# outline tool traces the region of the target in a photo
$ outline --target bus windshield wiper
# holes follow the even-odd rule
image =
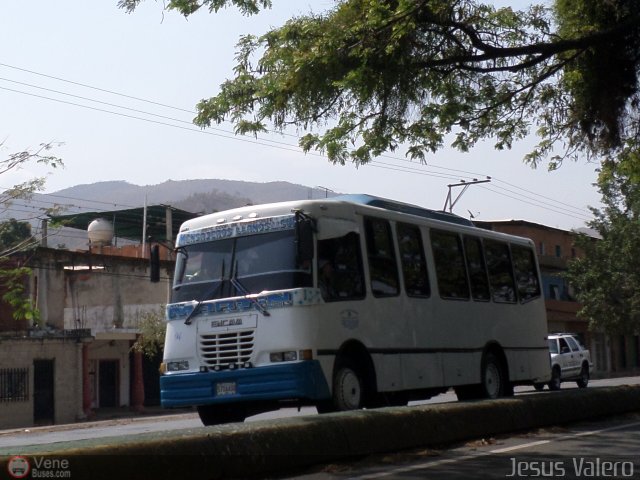
[[[211,289],[201,296],[198,300],[195,306],[192,310],[188,315],[184,322],[185,325],[191,325],[192,321],[192,317],[198,312],[202,304],[207,300],[215,296],[220,288],[221,288],[225,280],[224,277],[225,268],[224,259],[222,262],[222,269],[220,278],[220,282]]]
[[[256,307],[258,311],[264,315],[262,316],[270,316],[270,314],[266,307],[259,302],[255,297],[250,296],[250,293],[238,279],[237,276],[237,262],[236,262],[232,277],[230,279],[231,284],[247,299],[251,301]]]

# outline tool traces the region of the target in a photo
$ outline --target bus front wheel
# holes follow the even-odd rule
[[[365,404],[366,388],[363,374],[361,368],[356,363],[349,359],[345,359],[338,364],[334,374],[333,385],[333,398],[334,404],[337,410],[342,411],[354,410],[363,408]]]
[[[198,414],[204,426],[218,425],[226,423],[243,422],[246,417],[246,410],[243,405],[237,404],[201,405],[197,407]]]

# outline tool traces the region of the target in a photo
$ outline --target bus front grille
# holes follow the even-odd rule
[[[199,343],[200,351],[200,358],[208,368],[227,368],[231,365],[238,366],[250,361],[253,350],[254,338],[254,330],[229,332],[215,334],[201,334]]]

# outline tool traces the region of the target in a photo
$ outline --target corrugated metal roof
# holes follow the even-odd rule
[[[91,222],[100,218],[111,221],[114,228],[114,235],[119,238],[123,238],[142,242],[143,228],[143,222],[145,211],[145,207],[120,210],[78,213],[74,214],[49,216],[52,222],[61,226],[86,230]],[[200,215],[164,205],[146,206],[147,230],[147,241],[167,241],[167,210],[171,210],[172,236],[170,240],[175,239],[182,223]]]

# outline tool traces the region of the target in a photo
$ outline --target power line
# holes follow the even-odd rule
[[[207,131],[213,128],[207,127],[208,130],[197,129],[166,122],[123,113],[90,106],[27,92],[22,91],[5,87],[0,87],[1,90],[9,91],[15,93],[65,104],[99,112],[106,113],[123,117],[160,125],[167,126],[195,133],[201,133],[243,142],[276,148],[297,153],[302,153],[299,148],[283,142],[279,142],[266,139],[259,141],[250,139],[245,136],[237,136],[230,131],[225,134],[212,131]],[[160,117],[176,122],[194,125],[190,122],[186,122],[182,120],[157,115]],[[275,143],[273,145],[265,144],[264,141]],[[150,116],[155,114],[147,113]],[[288,145],[286,147],[281,145]]]
[[[190,131],[198,133],[202,133],[264,146],[268,146],[298,153],[302,153],[299,147],[284,142],[280,142],[267,139],[255,140],[239,137],[231,132],[219,129],[223,134],[183,126],[94,107],[8,88],[0,87],[1,89],[20,94],[26,95],[110,114]],[[583,214],[588,210],[568,204],[526,189],[492,176],[495,181],[551,201],[553,205],[503,187],[496,187],[519,197],[515,197],[492,189],[485,189],[491,192],[519,200],[539,208],[569,216],[584,219]],[[374,160],[370,164],[375,167],[401,172],[429,176],[435,178],[455,179],[460,176],[486,176],[485,174],[440,166],[432,164],[425,165],[421,163],[419,168],[390,164]],[[195,113],[194,111],[101,88],[52,76],[2,63],[1,66],[91,89],[184,112]],[[0,78],[2,80],[77,98],[87,101],[94,102],[179,123],[192,125],[193,123],[171,117],[160,115],[106,102],[8,79]],[[384,154],[379,157],[414,164],[411,160]],[[558,210],[559,205],[575,210],[574,214]],[[435,172],[424,167],[456,173],[457,175]],[[320,156],[324,155],[308,151],[309,155]],[[262,143],[266,141],[275,145]],[[102,203],[117,206],[108,202]],[[532,201],[523,200],[520,197]]]
[[[553,208],[547,207],[543,207],[535,203],[530,201],[524,200],[520,198],[494,190],[489,187],[484,186],[480,186],[478,187],[487,190],[499,195],[516,200],[523,203],[550,211],[555,213],[573,218],[579,219],[585,221],[590,220],[590,217],[580,217],[576,216],[577,214]]]
[[[117,92],[110,90],[97,87],[65,79],[18,67],[3,63],[0,63],[0,66],[24,72],[43,77],[71,84],[82,87],[131,99],[164,107],[189,113],[195,113],[194,111],[172,106],[165,104]]]

